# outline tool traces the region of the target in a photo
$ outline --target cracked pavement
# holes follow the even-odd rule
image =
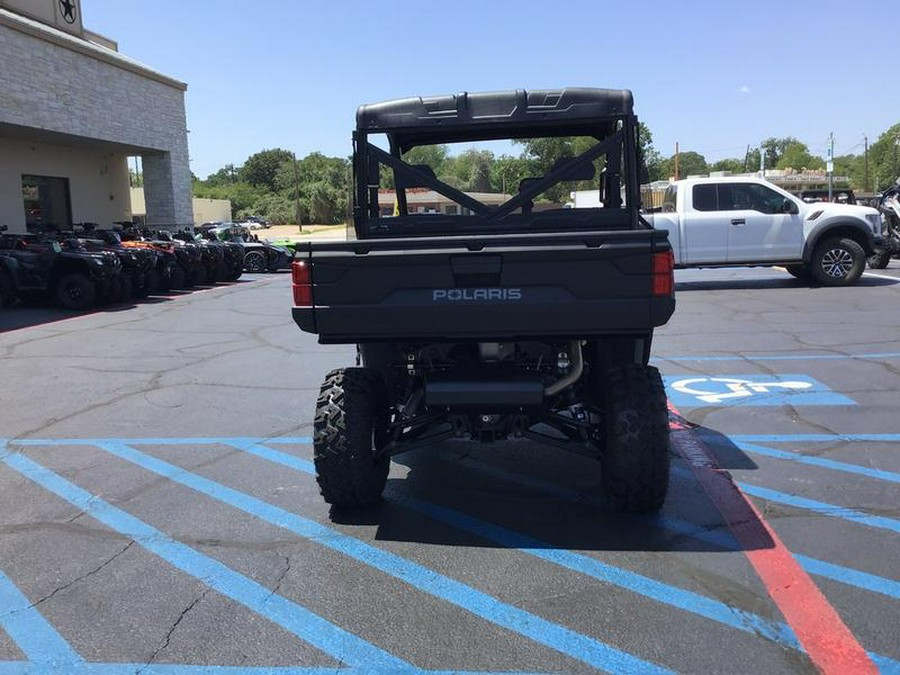
[[[353,346],[321,346],[291,323],[289,275],[272,275],[200,293],[49,323],[34,323],[30,315],[0,314],[0,326],[26,325],[0,334],[0,363],[6,384],[0,429],[2,439],[149,439],[137,449],[147,456],[333,529],[333,534],[303,537],[114,456],[91,444],[7,445],[0,453],[19,452],[82,489],[262,586],[262,605],[285,597],[346,631],[424,668],[480,671],[595,672],[576,661],[501,628],[322,545],[339,534],[348,535],[586,635],[601,637],[615,646],[681,672],[814,672],[807,658],[766,638],[749,619],[743,633],[568,569],[552,566],[476,534],[433,520],[390,499],[373,512],[343,515],[321,502],[312,476],[267,462],[227,443],[152,443],[152,439],[308,438],[321,379],[332,368],[354,364]],[[900,265],[895,261],[882,278],[849,289],[809,289],[778,270],[699,270],[677,274],[677,314],[654,338],[654,362],[665,375],[703,376],[805,374],[853,400],[856,406],[700,406],[679,409],[736,481],[900,520],[897,485],[778,460],[738,449],[728,436],[815,434],[835,439],[771,447],[900,474],[900,443],[847,441],[841,434],[900,434],[900,323]],[[83,510],[54,496],[4,464],[0,464],[0,566],[36,610],[89,662],[135,664],[135,673],[156,665],[339,667],[339,661],[157,556]],[[742,554],[709,542],[729,531],[694,480],[674,472],[664,516],[691,524],[692,532],[665,528],[652,519],[626,519],[610,512],[598,493],[595,463],[525,442],[492,446],[451,444],[394,458],[388,494],[428,500],[546,543],[547,554],[571,552],[722,602],[737,617],[758,617],[764,627],[783,620]],[[791,551],[896,581],[900,537],[776,501],[754,500]],[[866,648],[900,660],[894,627],[900,622],[900,602],[820,577],[813,578]],[[13,639],[0,627],[0,662],[23,658]],[[299,442],[269,446],[307,462],[312,457],[309,445]]]

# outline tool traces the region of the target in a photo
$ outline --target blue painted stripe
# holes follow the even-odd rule
[[[734,441],[763,443],[770,442],[788,443],[795,442],[900,442],[900,434],[870,434],[793,434],[789,435],[779,434],[760,434],[756,435],[740,434],[729,435],[730,439]]]
[[[554,548],[552,544],[507,529],[447,508],[410,497],[392,489],[389,499],[424,515],[508,548],[520,551],[549,563],[624,589],[658,602],[742,631],[760,636],[795,649],[801,649],[790,628],[780,621],[768,619],[692,592],[599,561],[588,556]]]
[[[11,661],[13,662],[0,662],[0,675],[194,675],[373,675],[374,671],[370,668],[269,666],[218,666],[183,664],[141,663],[82,663],[57,667],[51,665],[41,666],[31,663]],[[543,675],[537,672],[417,670],[413,672],[431,675]]]
[[[778,491],[741,482],[735,483],[747,494],[762,499],[818,513],[825,516],[834,517],[871,527],[900,533],[900,521],[886,517],[878,516],[831,504],[788,494]]]
[[[807,572],[864,590],[900,600],[900,582],[800,554],[794,553],[795,558]],[[572,502],[608,510],[608,502],[593,494],[584,494],[543,480],[511,472],[468,457],[464,458],[453,456],[452,459],[464,461],[479,472],[540,491]],[[740,551],[741,547],[729,529],[711,529],[662,513],[655,516],[628,516],[633,519],[685,536],[712,544],[726,551]]]
[[[810,573],[872,592],[900,600],[900,582],[816,559],[794,553],[795,559]]]
[[[431,518],[551,563],[586,575],[662,603],[743,631],[764,636],[774,641],[799,649],[799,645],[789,628],[781,622],[766,619],[700,595],[606,564],[584,555],[554,549],[552,545],[443,507],[420,501],[389,488],[388,494],[391,501],[403,505]],[[243,448],[249,453],[299,471],[314,474],[314,465],[306,460],[261,446]]]
[[[900,474],[896,473],[828,459],[816,456],[811,456],[762,446],[742,441],[735,441],[736,446],[743,451],[802,464],[819,467],[846,473],[854,474],[889,482],[900,483]]]
[[[68,643],[50,624],[4,573],[0,571],[0,626],[11,638],[29,661],[43,668],[55,668],[63,672],[76,666],[83,661]]]
[[[900,661],[895,660],[875,654],[870,652],[869,655],[882,675],[900,675]]]
[[[95,519],[131,539],[177,568],[258,614],[270,620],[339,661],[353,665],[404,671],[410,669],[408,664],[327,621],[219,562],[185,545],[173,540],[162,532],[73,484],[55,473],[20,454],[10,454],[1,458],[4,463],[39,485],[79,508]]]
[[[841,519],[875,528],[896,532],[900,532],[900,521],[880,516],[876,516],[848,508],[797,496],[774,490],[753,485],[735,480],[736,485],[742,489],[746,494],[773,502],[815,512],[824,515]],[[688,480],[693,480],[694,476],[690,468],[679,466],[673,466],[670,474]]]
[[[732,355],[724,356],[655,356],[652,361],[675,362],[739,362],[762,361],[826,360],[848,360],[889,359],[900,358],[900,352],[886,352],[882,353],[873,353],[850,355],[836,354],[798,355],[774,355],[736,356]]]
[[[589,665],[614,672],[664,673],[670,671],[498,600],[489,595],[393,554],[332,529],[153,457],[124,444],[104,443],[96,446],[113,455],[302,537],[313,541],[385,573],[416,588],[464,609],[496,625],[517,633]],[[283,463],[307,473],[315,472],[311,462],[256,445],[238,443],[231,447],[260,456],[280,455]]]
[[[354,668],[296,667],[242,667],[177,664],[115,663],[84,663],[62,666],[15,662],[0,662],[0,675],[183,675],[368,675],[371,670]]]

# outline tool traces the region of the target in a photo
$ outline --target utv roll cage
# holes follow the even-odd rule
[[[363,239],[383,236],[460,235],[475,231],[482,233],[540,232],[580,229],[636,229],[643,226],[639,218],[640,198],[639,167],[631,158],[638,157],[638,122],[634,112],[631,91],[588,88],[567,88],[558,90],[514,91],[491,93],[467,93],[429,98],[415,97],[361,106],[357,113],[357,127],[354,133],[354,199],[353,216],[356,238]],[[500,205],[488,205],[437,178],[431,166],[408,164],[401,156],[416,146],[478,141],[591,136],[597,142],[579,155],[558,160],[546,175],[522,179],[516,193]],[[603,208],[532,211],[534,198],[562,181],[583,181],[595,179],[595,160],[605,159],[599,187]],[[407,189],[426,187],[470,211],[472,215],[410,214]],[[384,217],[379,199],[381,166],[393,171],[395,190],[394,217]],[[368,139],[374,135],[385,135],[390,151],[380,148]]]

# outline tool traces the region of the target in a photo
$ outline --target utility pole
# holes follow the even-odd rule
[[[759,148],[760,154],[760,164],[759,168],[760,178],[765,178],[765,152],[766,150],[764,145],[761,143]]]
[[[897,164],[898,146],[900,146],[900,135],[895,137],[895,141],[893,150],[892,169],[892,173],[891,180],[894,181],[898,180],[897,169]]]
[[[864,134],[864,192],[868,193],[869,185],[868,158],[868,142],[867,135]]]
[[[295,215],[299,232],[303,232],[302,225],[302,218],[300,200],[299,170],[296,158],[296,154],[292,152],[293,158],[293,169],[295,186]]]
[[[828,201],[831,202],[833,198],[833,173],[834,167],[833,160],[834,134],[831,132],[827,149],[826,168],[828,175]]]
[[[674,176],[675,180],[679,180],[680,177],[679,172],[679,144],[680,143],[676,142],[675,151],[675,159]],[[896,151],[895,156],[896,158]]]

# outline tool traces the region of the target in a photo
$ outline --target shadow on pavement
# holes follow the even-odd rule
[[[377,539],[454,546],[556,549],[594,551],[713,551],[734,550],[735,542],[718,508],[677,452],[673,452],[673,467],[667,501],[661,513],[653,516],[626,515],[615,512],[602,497],[599,462],[527,441],[483,445],[451,442],[394,456],[393,461],[409,469],[405,478],[390,478],[382,504],[366,510],[331,509],[331,520],[345,524],[378,526]],[[724,437],[709,430],[702,430],[725,466],[755,467],[754,463]],[[761,526],[752,541],[754,547],[769,548],[772,543]]]

